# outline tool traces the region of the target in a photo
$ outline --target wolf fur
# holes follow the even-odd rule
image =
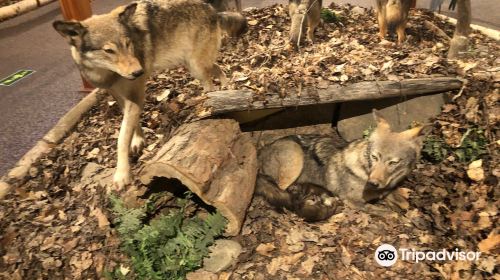
[[[239,13],[242,9],[241,0],[205,0],[206,2],[210,4],[219,12],[229,11],[232,8],[236,9]]]
[[[377,7],[379,30],[379,37],[384,38],[387,33],[388,29],[395,29],[398,36],[398,44],[402,44],[406,38],[405,31],[406,25],[408,20],[408,16],[411,4],[411,0],[377,0]]]
[[[246,29],[246,19],[237,13],[218,13],[209,5],[200,0],[142,0],[115,9],[109,13],[92,17],[83,21],[55,21],[52,26],[70,43],[72,56],[83,77],[96,87],[106,89],[115,97],[124,114],[119,134],[117,167],[114,176],[114,183],[119,189],[131,181],[129,158],[130,151],[139,152],[144,145],[143,133],[138,120],[143,108],[146,78],[156,70],[162,70],[184,65],[194,77],[200,80],[205,90],[210,92],[213,88],[212,78],[218,78],[223,84],[226,78],[222,70],[215,63],[220,45],[222,34],[238,35]]]
[[[290,39],[291,44],[295,47],[298,48],[303,40],[307,30],[307,37],[309,41],[314,41],[314,32],[316,28],[320,23],[321,17],[322,0],[289,0],[289,14],[291,18]]]
[[[330,137],[315,135],[301,135],[284,137],[262,148],[259,152],[259,171],[256,189],[256,193],[266,198],[271,204],[295,210],[298,199],[287,189],[292,185],[299,185],[310,184],[319,186],[335,196],[360,206],[385,197],[412,171],[420,157],[422,146],[423,127],[417,127],[399,133],[391,131],[388,122],[381,117],[377,111],[373,112],[377,124],[376,128],[369,138],[356,140],[343,147],[336,146]],[[327,216],[324,207],[323,212],[319,210],[316,217],[308,213],[307,220],[319,220]],[[303,162],[301,169],[289,166],[297,162]],[[321,208],[321,204],[317,202],[316,207]]]

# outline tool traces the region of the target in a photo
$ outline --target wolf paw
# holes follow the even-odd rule
[[[136,155],[140,154],[145,145],[145,141],[143,137],[134,135],[131,142],[130,149],[131,153]]]
[[[121,190],[127,185],[131,183],[131,176],[130,171],[116,171],[113,178],[113,185],[115,186],[115,190],[119,191]]]

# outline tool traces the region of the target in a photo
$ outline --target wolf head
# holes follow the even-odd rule
[[[368,140],[368,147],[366,153],[366,157],[370,168],[368,182],[368,187],[375,189],[389,189],[394,187],[410,173],[419,159],[423,143],[424,130],[424,126],[417,127],[401,132],[393,132],[388,122],[374,109],[373,115],[377,125],[375,130],[370,136]]]
[[[137,2],[124,7],[120,7],[110,13],[102,15],[94,16],[81,22],[77,21],[55,21],[53,24],[54,29],[60,33],[67,40],[71,47],[73,58],[78,66],[89,69],[98,69],[111,71],[127,79],[133,80],[143,74],[144,70],[136,54],[135,47],[127,31],[126,23],[130,21],[135,12],[137,7]]]

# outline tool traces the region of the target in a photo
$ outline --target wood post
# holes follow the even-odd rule
[[[66,20],[76,20],[80,21],[89,18],[92,14],[90,0],[80,0],[76,1],[72,0],[59,0],[60,5],[63,16]],[[83,92],[90,92],[95,88],[91,84],[82,77],[83,87]]]

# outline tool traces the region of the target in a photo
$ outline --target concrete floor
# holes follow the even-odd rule
[[[53,29],[51,25],[52,21],[61,18],[58,1],[37,10],[0,23],[0,79],[22,69],[35,70],[36,72],[10,87],[0,86],[0,176],[13,166],[17,160],[33,146],[57,121],[60,117],[82,98],[80,77],[71,59],[67,43]],[[500,17],[498,13],[500,6],[500,1],[496,0],[472,1],[474,23],[500,29]],[[93,5],[93,12],[97,14],[106,12],[116,6],[130,2],[126,0],[94,0]],[[288,1],[264,0],[243,0],[243,7],[261,7],[275,3],[284,3]],[[349,3],[366,7],[372,6],[375,0],[336,0],[335,3]],[[418,6],[428,8],[430,0],[418,0]],[[324,6],[328,5],[332,1],[324,1]],[[448,7],[445,3],[443,10]]]

